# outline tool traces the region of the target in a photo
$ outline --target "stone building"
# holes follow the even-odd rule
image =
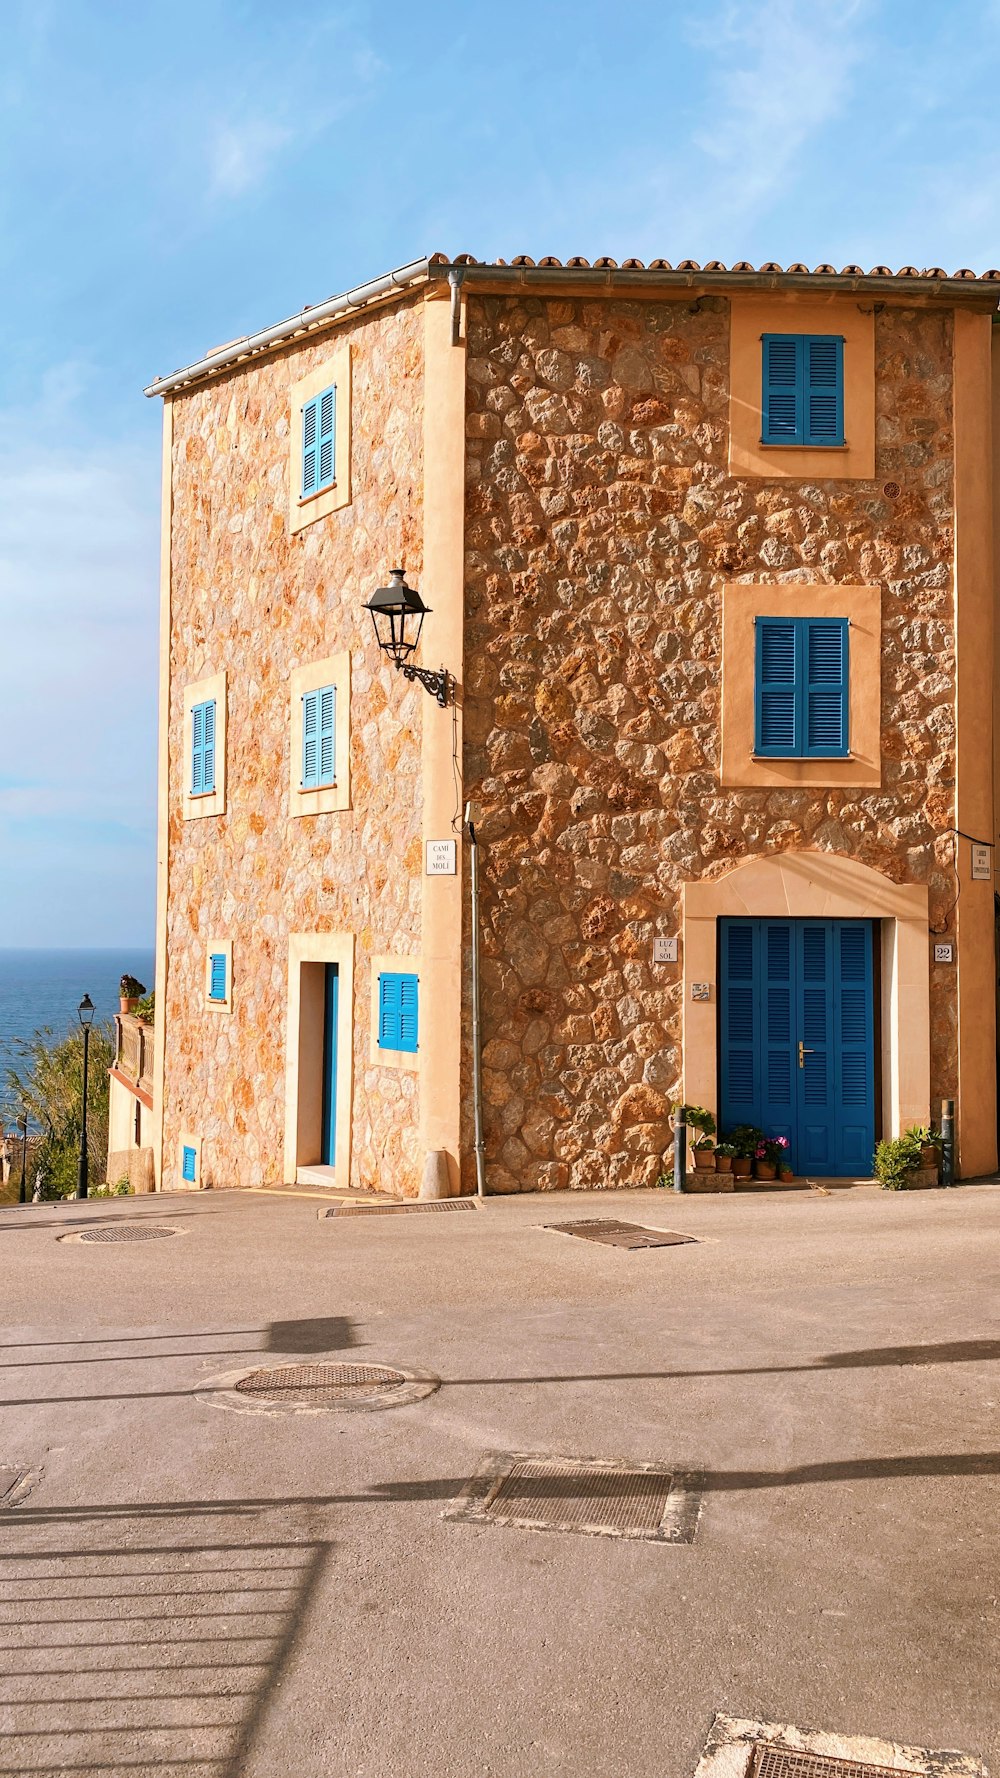
[[[452,1189],[474,1189],[475,1164],[468,802],[480,858],[482,1097],[487,1190],[650,1184],[661,1170],[673,1097],[788,1137],[796,1170],[821,1175],[868,1173],[875,1139],[928,1119],[943,1097],[957,1098],[959,1172],[980,1175],[997,1165],[994,866],[993,326],[1000,274],[721,265],[447,260],[437,255],[222,348],[149,388],[165,406],[154,1151],[160,1186],[281,1184],[305,1179],[415,1194],[429,1154],[445,1158]],[[397,565],[428,607],[416,664],[451,675],[443,703],[380,649],[365,606]]]

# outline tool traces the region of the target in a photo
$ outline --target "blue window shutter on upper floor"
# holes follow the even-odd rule
[[[846,754],[848,747],[848,706],[849,626],[846,619],[799,619],[803,632],[802,642],[803,718],[803,754],[813,757],[827,757]]]
[[[757,617],[755,624],[755,754],[765,757],[843,757],[849,750],[849,622],[843,618],[824,619]]]
[[[194,1147],[184,1145],[182,1152],[182,1178],[188,1182],[195,1182],[196,1172],[196,1151]]]
[[[217,953],[210,956],[210,977],[209,998],[214,1001],[225,1001],[227,997],[227,978],[226,957],[224,953]]]
[[[197,795],[215,792],[215,782],[216,701],[212,699],[193,706],[191,714],[192,727],[191,794]]]
[[[378,1044],[380,1048],[415,1054],[418,1047],[419,997],[418,976],[408,973],[382,972],[379,976],[378,1007],[379,1011]]]
[[[335,783],[335,764],[336,687],[324,686],[302,695],[302,784],[304,788],[314,788]]]
[[[844,442],[843,337],[834,335],[765,334],[762,339],[762,443],[840,447]]]
[[[798,722],[796,620],[758,617],[755,627],[755,750],[758,755],[779,757],[795,754],[798,750],[799,728]]]
[[[301,496],[306,497],[332,485],[335,480],[335,467],[336,386],[332,385],[305,404],[302,409],[302,477]]]

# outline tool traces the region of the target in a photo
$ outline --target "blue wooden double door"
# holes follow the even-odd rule
[[[824,1176],[871,1174],[875,1136],[873,929],[872,922],[733,918],[720,921],[720,1124],[723,1131],[739,1124],[757,1125],[769,1136],[787,1136],[791,1165],[796,1172]]]

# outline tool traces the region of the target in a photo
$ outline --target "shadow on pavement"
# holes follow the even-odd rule
[[[300,1625],[330,1557],[329,1542],[229,1543],[5,1554],[0,1559],[0,1778],[50,1778],[95,1772],[107,1778],[140,1771],[144,1778],[237,1778],[287,1663]],[[51,1521],[74,1517],[65,1513],[48,1515]]]
[[[88,1353],[81,1357],[65,1356],[22,1360],[8,1356],[0,1361],[7,1369],[44,1368],[83,1364],[102,1365],[156,1361],[161,1362],[181,1358],[243,1355],[249,1357],[259,1353],[277,1353],[303,1355],[340,1350],[357,1344],[352,1321],[345,1316],[271,1322],[261,1329],[143,1336],[128,1336],[121,1341],[110,1335],[104,1340],[88,1340],[61,1342],[29,1342],[19,1346],[0,1346],[0,1353],[42,1349],[50,1346],[142,1344],[165,1340],[205,1339],[214,1340],[229,1338],[249,1339],[260,1338],[263,1344],[248,1346],[213,1346],[203,1349],[173,1351]]]

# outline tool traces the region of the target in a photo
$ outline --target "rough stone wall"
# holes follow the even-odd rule
[[[943,925],[956,895],[947,830],[954,820],[951,359],[951,314],[889,307],[876,318],[877,454],[875,482],[777,483],[730,477],[727,467],[729,301],[718,297],[652,302],[495,298],[469,301],[466,702],[467,791],[482,803],[485,1117],[491,1190],[618,1186],[655,1181],[668,1139],[667,1112],[680,1080],[680,969],[650,963],[653,932],[680,930],[680,885],[722,873],[747,857],[810,845],[859,859],[897,881],[930,884],[932,924]],[[727,580],[881,584],[883,596],[882,787],[878,790],[720,789],[721,585]],[[954,971],[932,971],[932,1098],[954,1091],[956,1076]]]
[[[179,398],[174,405],[168,952],[163,1166],[168,1183],[182,1129],[202,1135],[204,1176],[219,1188],[282,1182],[288,932],[355,932],[353,1180],[406,1194],[418,1188],[416,1075],[371,1066],[369,957],[380,952],[419,950],[421,860],[420,690],[380,663],[364,601],[400,562],[420,584],[422,541],[422,311],[412,301],[359,318],[318,341],[256,362]],[[293,537],[288,532],[290,385],[319,365],[346,336],[352,343],[352,502]],[[289,819],[289,681],[293,668],[346,649],[352,653],[351,811]],[[184,685],[225,668],[228,673],[227,815],[182,820]],[[205,942],[227,936],[233,940],[233,1013],[204,1011]]]

